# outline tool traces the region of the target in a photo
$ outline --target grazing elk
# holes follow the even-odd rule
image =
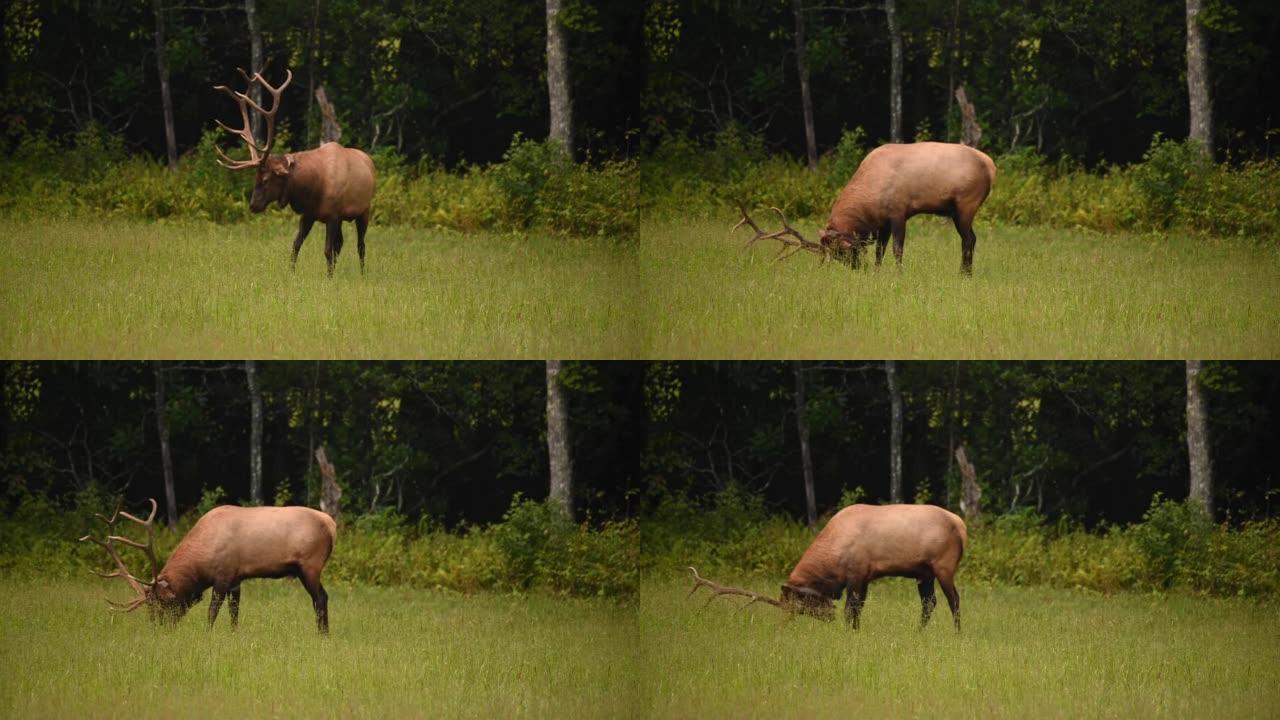
[[[298,577],[312,598],[319,632],[328,634],[327,594],[321,582],[321,574],[334,546],[337,525],[329,515],[306,507],[253,507],[219,506],[204,514],[181,540],[162,568],[156,558],[154,525],[157,503],[151,498],[151,514],[145,521],[119,509],[111,518],[97,515],[109,528],[104,540],[87,535],[79,539],[102,546],[117,567],[113,572],[94,572],[103,577],[123,577],[137,595],[128,603],[107,602],[114,610],[127,612],[147,604],[153,620],[174,623],[202,598],[204,589],[211,588],[213,593],[207,622],[212,628],[223,600],[228,599],[233,630],[238,622],[240,586],[244,579]],[[150,562],[152,578],[149,582],[129,573],[118,551],[117,543],[143,550]],[[116,525],[122,517],[146,528],[148,540],[145,544],[117,534]]]
[[[375,188],[375,168],[369,156],[358,149],[346,148],[335,142],[326,142],[316,149],[281,155],[270,154],[274,141],[274,121],[280,105],[280,95],[293,79],[290,70],[281,86],[272,87],[259,72],[251,75],[238,68],[247,85],[244,92],[237,92],[224,85],[213,88],[232,97],[239,105],[243,126],[237,130],[215,120],[226,131],[241,138],[248,147],[249,160],[233,160],[217,147],[218,162],[231,170],[256,169],[255,185],[250,201],[250,210],[255,213],[264,211],[273,200],[282,208],[287,204],[300,216],[299,229],[293,245],[291,268],[295,267],[299,250],[316,221],[324,222],[326,229],[325,256],[331,277],[343,244],[342,225],[343,221],[355,221],[357,233],[357,246],[362,274],[365,267],[365,240]],[[259,146],[251,130],[249,109],[259,112],[266,120],[266,144]],[[262,109],[247,94],[256,82],[273,97],[271,110]]]
[[[701,577],[693,567],[694,585],[690,595],[705,586],[712,592],[708,602],[726,594],[751,598],[745,606],[760,602],[793,612],[829,620],[834,618],[834,601],[847,592],[845,609],[847,624],[857,630],[870,581],[891,575],[916,579],[922,606],[920,629],[926,627],[936,603],[933,584],[936,579],[948,601],[957,632],[960,628],[959,597],[953,579],[967,543],[967,530],[962,518],[938,506],[909,504],[881,506],[858,504],[841,509],[826,525],[801,558],[782,587],[780,600],[744,589],[721,585]]]
[[[951,217],[962,242],[962,273],[970,275],[976,236],[972,228],[974,217],[993,187],[997,169],[990,157],[978,150],[964,145],[932,142],[890,144],[879,147],[868,154],[838,196],[829,214],[828,222],[817,243],[809,241],[788,224],[779,208],[772,208],[780,217],[784,229],[771,233],[762,232],[739,202],[742,218],[733,229],[748,225],[756,232],[748,244],[764,239],[776,239],[783,243],[779,259],[803,250],[847,261],[853,267],[858,267],[860,254],[874,234],[876,241],[876,266],[880,265],[891,233],[894,240],[894,254],[898,264],[902,262],[906,222],[912,216],[923,213]]]

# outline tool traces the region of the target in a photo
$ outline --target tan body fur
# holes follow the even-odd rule
[[[806,606],[815,614],[831,614],[833,599],[847,591],[846,616],[850,624],[856,628],[868,585],[874,579],[887,576],[911,577],[917,580],[922,602],[922,626],[926,623],[935,603],[933,589],[935,579],[941,584],[959,629],[959,597],[954,585],[954,577],[967,543],[967,530],[962,519],[945,509],[930,505],[899,505],[877,506],[858,504],[841,509],[826,525],[801,558],[783,588],[783,600]]]
[[[912,216],[923,213],[951,217],[962,240],[962,272],[971,272],[973,250],[976,240],[972,225],[976,213],[994,186],[996,168],[990,156],[966,145],[931,142],[890,144],[876,148],[867,155],[835,201],[822,237],[823,244],[853,253],[854,265],[861,249],[874,234],[877,242],[876,261],[880,265],[890,234],[894,237],[894,255],[901,264],[906,222]]]
[[[245,579],[298,577],[312,597],[321,631],[327,631],[327,596],[321,583],[321,573],[332,551],[336,536],[336,524],[328,514],[305,507],[251,507],[219,506],[202,516],[174,550],[157,577],[154,591],[158,600],[183,611],[197,600],[206,588],[213,588],[213,597],[209,611],[209,624],[213,623],[224,596],[229,596],[233,627],[238,620],[239,586]]]
[[[312,150],[288,154],[294,162],[283,198],[295,212],[326,224],[337,221],[354,221],[367,216],[370,211],[375,188],[375,170],[373,162],[365,152],[330,142]]]

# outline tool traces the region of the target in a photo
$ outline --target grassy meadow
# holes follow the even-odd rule
[[[315,227],[301,251],[295,273],[288,264],[297,222],[281,215],[241,224],[59,221],[48,223],[14,223],[0,241],[0,352],[6,358],[356,358],[546,358],[626,358],[641,355],[631,299],[635,282],[634,250],[619,244],[539,234],[458,233],[373,225],[367,236],[367,276],[360,275],[353,224],[344,226],[345,244],[333,279],[326,278],[323,227]]]
[[[639,627],[650,716],[714,718],[853,717],[1215,717],[1272,717],[1280,700],[1280,616],[1274,608],[1242,600],[1209,600],[1183,596],[1103,595],[1045,588],[965,585],[963,572],[958,582],[964,629],[956,635],[942,593],[931,623],[923,633],[917,630],[920,607],[913,581],[883,579],[871,584],[859,632],[847,631],[842,618],[830,624],[806,618],[788,620],[774,608],[757,605],[740,612],[722,598],[703,609],[708,591],[686,599],[690,584],[674,577],[642,583]],[[712,576],[716,579],[775,595],[778,581]]]
[[[124,584],[93,580],[24,582],[9,577],[0,581],[0,717],[77,717],[130,718],[221,715],[233,717],[635,717],[638,711],[633,609],[612,603],[482,594],[466,596],[406,589],[329,585],[331,636],[318,637],[308,596],[296,581],[250,581],[244,585],[239,630],[232,634],[225,604],[213,631],[206,630],[206,603],[199,604],[174,630],[151,627],[143,609],[129,616],[111,616],[101,599],[105,591],[127,596]]]
[[[649,221],[641,230],[640,270],[649,354],[654,357],[706,358],[851,357],[940,358],[1265,358],[1280,355],[1280,249],[1277,245],[1166,234],[1162,236],[996,225],[978,219],[973,277],[960,276],[960,241],[949,221],[922,215],[909,221],[902,269],[894,268],[890,246],[884,268],[852,270],[804,252],[775,264],[776,241],[744,249],[750,230],[729,231],[736,219],[726,215],[722,220],[686,223]],[[791,223],[813,241],[821,224],[813,219]],[[752,215],[766,230],[779,227],[775,216],[761,208]]]

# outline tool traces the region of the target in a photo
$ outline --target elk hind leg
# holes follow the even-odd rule
[[[300,249],[315,223],[315,219],[304,215],[300,218],[299,229],[293,244],[291,260],[291,269],[296,268],[296,262]]]
[[[974,250],[976,243],[976,235],[972,228],[973,214],[958,210],[953,217],[954,226],[962,241],[962,264],[961,271],[963,275],[971,275]]]
[[[953,574],[949,572],[938,572],[937,579],[948,602],[952,614],[955,627],[958,633],[961,627],[960,616],[960,601],[958,592],[954,584]]]
[[[918,580],[918,590],[921,601],[922,609],[920,624],[920,629],[923,630],[929,622],[932,612],[936,606],[935,584],[934,579],[931,575],[922,578]]]
[[[357,232],[357,246],[360,263],[361,273],[364,274],[365,268],[365,236],[367,231],[369,220],[369,213],[367,210],[364,214],[356,218],[355,221]]]
[[[320,580],[319,573],[310,573],[303,571],[299,576],[305,588],[311,597],[316,616],[317,628],[320,634],[327,635],[329,630],[328,619],[328,609],[327,604],[328,596]]]
[[[239,584],[228,591],[228,606],[232,630],[235,630],[238,626],[238,620],[241,589]]]
[[[328,275],[332,277],[336,264],[337,259],[342,247],[343,241],[341,225],[341,220],[327,223],[326,228],[326,244],[325,253],[328,269]]]

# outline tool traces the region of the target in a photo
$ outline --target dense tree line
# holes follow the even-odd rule
[[[769,506],[801,518],[819,516],[857,498],[884,503],[894,498],[960,507],[959,447],[974,466],[984,514],[1030,511],[1091,524],[1137,521],[1157,493],[1179,501],[1190,493],[1189,415],[1206,417],[1205,461],[1212,464],[1208,499],[1223,520],[1275,515],[1280,494],[1268,451],[1280,441],[1280,364],[1207,362],[1195,369],[1198,410],[1188,403],[1189,366],[1176,362],[816,362],[476,363],[257,362],[251,388],[244,363],[11,362],[4,365],[0,468],[7,490],[67,499],[90,486],[133,498],[164,497],[164,466],[159,417],[164,415],[178,510],[186,513],[214,490],[232,502],[252,502],[255,389],[261,406],[261,502],[319,504],[319,475],[313,451],[323,445],[342,483],[344,513],[384,512],[456,526],[499,519],[516,493],[541,500],[555,490],[549,447],[565,446],[573,487],[558,495],[587,519],[643,514],[645,504],[676,496],[705,501],[729,490],[761,496]],[[894,462],[894,417],[901,419],[900,452]]]
[[[905,3],[850,0],[655,0],[643,3],[564,0],[546,3],[437,0],[290,0],[270,3],[89,0],[79,2],[18,0],[6,6],[1,108],[10,147],[26,132],[65,140],[93,126],[124,138],[127,147],[163,158],[167,152],[164,93],[169,93],[176,152],[189,152],[218,117],[231,122],[235,108],[211,86],[239,80],[234,69],[265,61],[277,82],[287,66],[296,73],[281,114],[285,147],[312,147],[321,137],[321,112],[314,93],[321,87],[335,107],[344,142],[373,151],[391,148],[414,160],[489,162],[499,159],[516,133],[539,139],[553,135],[591,157],[632,155],[673,134],[707,140],[732,129],[762,138],[768,147],[811,158],[835,148],[843,131],[862,126],[871,140],[961,139],[960,89],[974,106],[983,148],[999,153],[1025,148],[1093,163],[1137,161],[1154,135],[1207,137],[1232,157],[1270,155],[1279,101],[1267,88],[1276,71],[1280,7],[1268,0],[1212,0],[1187,4],[1124,0],[1114,2],[941,0]],[[550,98],[548,83],[567,92]],[[1206,88],[1204,101],[1188,98]]]
[[[1189,496],[1186,371],[1181,362],[897,362],[892,365],[902,407],[901,498],[960,508],[960,474],[954,451],[962,445],[976,470],[984,511],[992,515],[1026,511],[1088,523],[1138,521],[1156,493],[1179,500]],[[705,500],[730,488],[744,489],[800,519],[806,516],[802,432],[808,437],[817,514],[827,513],[853,498],[886,503],[892,498],[894,400],[884,362],[814,362],[802,364],[804,403],[796,404],[796,368],[793,363],[719,362],[715,363],[653,363],[647,371],[648,448],[644,456],[646,491],[659,498],[672,494]],[[1275,514],[1280,493],[1266,450],[1279,441],[1280,367],[1272,363],[1205,363],[1199,374],[1208,421],[1215,499],[1219,517],[1241,518]]]
[[[516,493],[537,500],[549,495],[545,365],[527,362],[389,363],[341,362],[172,362],[168,363],[82,362],[18,363],[3,365],[4,416],[0,439],[0,472],[10,493],[26,491],[65,500],[91,486],[134,499],[165,497],[160,417],[164,417],[178,512],[189,512],[210,492],[234,503],[254,502],[252,433],[261,432],[260,473],[261,503],[319,505],[320,476],[313,452],[322,445],[338,473],[344,514],[393,511],[412,520],[424,518],[452,527],[462,522],[485,523],[500,518]],[[601,519],[627,515],[630,490],[638,483],[639,455],[643,443],[642,366],[626,363],[565,363],[559,379],[572,433],[574,497],[579,517]]]
[[[295,79],[285,94],[280,119],[283,149],[313,147],[321,136],[321,114],[313,93],[322,86],[335,108],[344,143],[374,152],[392,147],[405,156],[449,163],[495,161],[518,133],[540,139],[547,136],[549,122],[545,25],[541,4],[486,0],[393,0],[371,3],[348,0],[290,0],[283,2],[181,2],[177,0],[56,2],[21,0],[6,5],[1,112],[12,143],[20,130],[66,139],[94,124],[125,139],[127,147],[163,157],[166,151],[160,67],[168,71],[177,151],[189,152],[217,118],[238,126],[235,105],[211,88],[218,84],[241,85],[236,67],[251,68],[259,56],[274,83],[290,68]],[[641,65],[635,61],[642,38],[643,7],[637,3],[565,2],[559,20],[571,60],[577,147],[605,157],[626,151],[626,129],[637,125]]]

